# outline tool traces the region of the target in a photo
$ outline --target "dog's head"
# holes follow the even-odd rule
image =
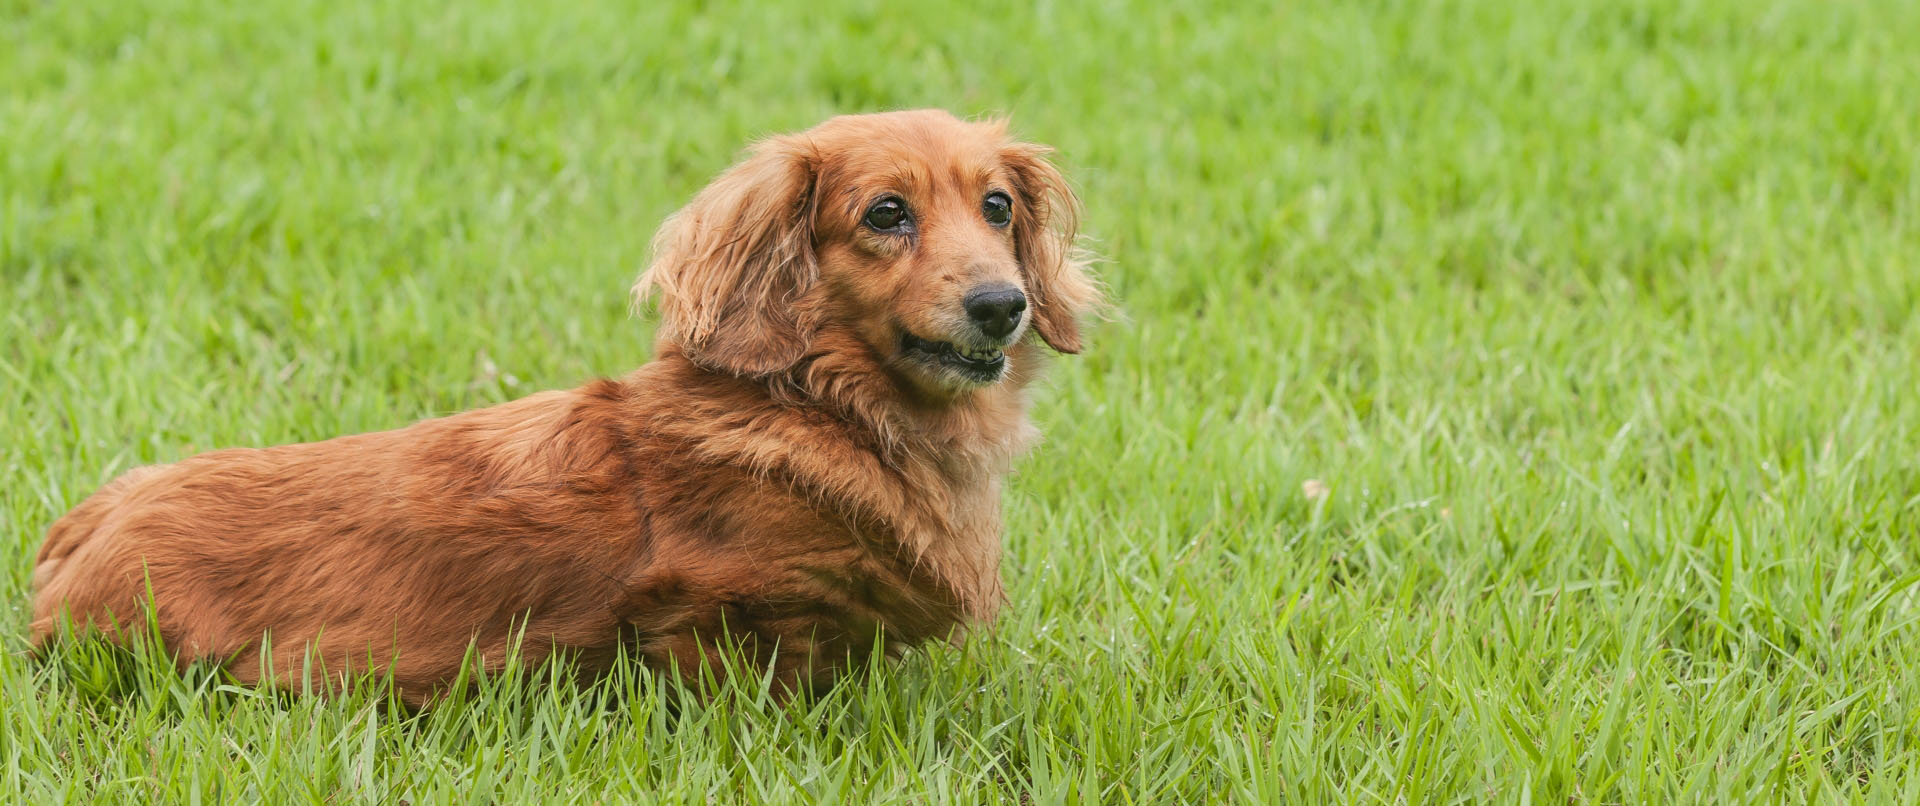
[[[1003,122],[964,122],[938,109],[833,118],[805,133],[769,138],[666,222],[655,239],[655,259],[635,288],[640,297],[657,296],[664,335],[702,366],[741,375],[766,376],[792,367],[826,329],[837,329],[860,340],[892,374],[922,390],[950,394],[994,384],[1007,377],[1011,351],[1031,332],[1058,352],[1075,353],[1082,347],[1078,320],[1099,296],[1073,246],[1078,203],[1062,176],[1044,157],[1049,149],[1009,139]]]

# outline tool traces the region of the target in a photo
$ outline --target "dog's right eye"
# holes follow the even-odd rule
[[[903,202],[899,199],[890,197],[879,201],[869,208],[863,220],[866,226],[881,232],[890,232],[900,230],[908,221],[908,212]]]

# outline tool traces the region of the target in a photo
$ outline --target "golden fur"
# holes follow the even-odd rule
[[[221,450],[120,475],[53,525],[37,559],[32,640],[42,647],[68,623],[124,639],[118,624],[143,624],[149,588],[160,633],[183,662],[217,660],[242,681],[295,682],[308,651],[336,678],[385,669],[408,702],[426,702],[458,675],[470,646],[483,664],[498,667],[520,629],[528,664],[562,652],[583,672],[603,672],[621,649],[656,668],[692,671],[728,637],[788,686],[824,681],[885,641],[888,652],[992,619],[1001,602],[999,488],[1012,459],[1032,441],[1024,391],[1043,361],[1038,341],[1069,354],[1082,346],[1077,320],[1098,296],[1072,246],[1076,200],[1039,147],[1009,140],[1001,123],[966,123],[938,110],[834,118],[807,132],[768,139],[664,224],[636,293],[656,300],[662,318],[654,360],[628,375],[387,431],[271,448]],[[960,300],[985,282],[1021,288],[1031,310],[1008,345],[998,379],[962,378],[957,361],[905,348],[909,336],[974,344]],[[887,234],[862,224],[867,205],[884,192],[913,210],[911,235]],[[982,221],[982,194],[998,190],[1013,199],[1010,225]]]

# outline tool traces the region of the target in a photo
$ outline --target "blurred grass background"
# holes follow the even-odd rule
[[[134,5],[0,0],[0,791],[18,802],[1039,802],[1916,802],[1916,657],[1920,255],[1920,17],[1910,3],[1599,0],[1307,3],[692,4],[158,0]],[[1087,204],[1086,233],[1120,309],[1080,357],[1057,362],[1036,409],[1049,440],[1021,465],[1008,498],[1010,609],[993,633],[913,657],[810,704],[776,708],[745,687],[706,706],[668,707],[677,694],[638,674],[594,693],[510,680],[459,706],[410,717],[366,701],[278,700],[148,664],[112,686],[86,651],[31,663],[23,642],[31,557],[50,522],[118,471],[215,447],[270,444],[378,429],[628,370],[647,359],[651,321],[629,317],[626,292],[655,226],[754,139],[842,113],[920,106],[1012,116],[1018,134],[1054,145]]]

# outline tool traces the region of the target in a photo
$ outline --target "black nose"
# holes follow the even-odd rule
[[[1010,334],[1018,327],[1027,305],[1024,293],[1013,286],[997,286],[972,291],[963,299],[963,304],[970,318],[980,330],[991,338],[1002,339]]]

